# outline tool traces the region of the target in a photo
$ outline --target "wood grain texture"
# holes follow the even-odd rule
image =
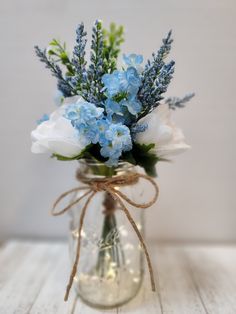
[[[94,309],[87,306],[78,299],[73,291],[67,304],[63,300],[64,294],[69,272],[69,262],[67,245],[62,243],[53,243],[21,242],[13,241],[0,247],[0,313],[9,314],[15,313],[20,314],[65,314],[147,314],[236,314],[236,246],[213,246],[155,245],[151,246],[152,257],[158,289],[158,293],[151,293],[149,279],[146,275],[142,288],[136,298],[128,304],[116,309],[103,311]]]

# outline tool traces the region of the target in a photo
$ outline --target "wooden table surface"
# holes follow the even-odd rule
[[[144,281],[144,284],[137,297],[127,305],[113,310],[101,311],[87,307],[76,298],[73,291],[67,304],[63,300],[64,292],[68,277],[69,270],[68,249],[66,243],[26,242],[12,241],[0,246],[0,314],[24,314],[28,313],[33,314],[39,313],[52,314],[69,313],[90,314],[109,313],[156,314],[160,313],[177,314],[207,313],[218,314],[236,314],[236,246],[232,245],[205,246],[199,245],[149,245],[155,271],[156,279],[158,286],[158,293],[151,293],[147,275]]]

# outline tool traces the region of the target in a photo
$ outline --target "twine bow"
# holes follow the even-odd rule
[[[149,254],[145,243],[143,237],[129,211],[125,205],[124,201],[133,206],[139,208],[144,209],[149,207],[156,202],[159,194],[159,190],[155,181],[147,175],[128,172],[125,174],[112,177],[90,179],[86,178],[79,172],[77,172],[77,179],[83,182],[84,186],[74,188],[60,195],[54,204],[51,212],[53,216],[62,215],[75,205],[80,202],[83,198],[87,197],[86,201],[81,211],[78,234],[78,239],[75,260],[71,272],[64,299],[66,302],[69,296],[70,290],[72,286],[74,278],[76,274],[80,256],[81,236],[81,232],[83,227],[86,211],[90,202],[97,192],[106,191],[112,198],[112,199],[118,203],[132,226],[137,236],[144,251],[149,271],[152,291],[156,291],[153,270]],[[151,183],[155,190],[155,193],[152,199],[146,203],[137,203],[133,201],[126,195],[116,188],[117,187],[132,185],[138,182],[140,178],[142,178]],[[76,199],[64,208],[58,211],[55,210],[59,202],[70,194],[84,190],[84,194]]]

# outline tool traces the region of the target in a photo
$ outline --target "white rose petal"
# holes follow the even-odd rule
[[[78,133],[69,120],[63,117],[65,106],[66,105],[62,105],[59,109],[52,113],[49,120],[43,122],[34,130],[31,132],[32,144],[31,151],[34,153],[45,153],[47,152],[57,154],[66,157],[74,157],[80,154],[85,147],[83,144],[83,140],[79,137]]]
[[[140,144],[155,144],[153,151],[158,157],[166,158],[170,155],[181,153],[190,148],[190,146],[185,143],[185,139],[183,134],[181,130],[175,126],[171,120],[170,115],[170,111],[167,104],[160,104],[154,111],[143,118],[139,122],[139,124],[147,124],[147,129],[143,132],[138,133],[136,137],[135,141]]]

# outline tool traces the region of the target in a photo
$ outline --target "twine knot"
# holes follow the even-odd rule
[[[82,199],[87,197],[86,201],[81,211],[78,234],[78,239],[75,259],[70,276],[65,295],[64,300],[67,301],[69,296],[70,290],[72,286],[74,278],[76,274],[80,255],[81,237],[81,233],[83,226],[85,214],[88,206],[93,197],[99,192],[106,192],[110,195],[112,199],[118,203],[135,231],[146,256],[150,277],[152,291],[156,290],[152,266],[148,251],[142,235],[139,230],[127,207],[125,206],[124,201],[137,208],[144,209],[149,207],[155,203],[159,194],[159,190],[156,182],[150,177],[146,175],[137,173],[127,172],[124,174],[111,177],[99,178],[86,178],[81,172],[77,171],[76,176],[77,179],[85,185],[72,189],[61,194],[54,204],[51,213],[55,216],[61,215],[66,212],[71,208],[82,200]],[[119,187],[136,184],[140,178],[142,178],[150,183],[154,188],[155,192],[153,197],[148,203],[137,203],[132,200],[124,193],[116,188]],[[60,201],[70,194],[78,192],[84,190],[84,194],[68,204],[66,207],[58,211],[54,211]],[[106,211],[103,213],[107,214]]]
[[[98,192],[104,191],[106,188],[106,184],[102,182],[94,181],[95,182],[91,182],[90,185],[93,191]]]

